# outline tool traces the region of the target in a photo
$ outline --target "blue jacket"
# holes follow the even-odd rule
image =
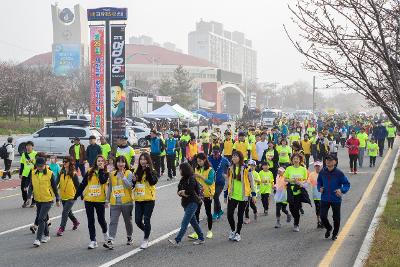
[[[317,184],[318,192],[322,186],[323,187],[323,191],[321,195],[321,201],[332,202],[342,202],[342,198],[336,196],[335,190],[340,189],[344,195],[350,188],[350,183],[347,178],[342,171],[335,167],[331,172],[326,167],[322,169],[318,176]]]
[[[86,157],[90,167],[92,167],[94,164],[96,160],[97,156],[102,154],[102,150],[100,146],[97,144],[91,144],[87,146],[86,151]]]
[[[156,137],[152,138],[151,137],[150,142],[151,154],[158,155],[162,152],[163,143],[162,142],[160,138]]]
[[[386,138],[387,134],[387,132],[386,127],[382,126],[378,126],[373,128],[373,135],[376,140],[384,140]]]
[[[215,172],[216,181],[215,181],[217,186],[218,185],[224,186],[225,184],[225,179],[222,174],[226,174],[228,169],[230,165],[229,160],[222,156],[221,155],[219,159],[214,159],[214,157],[213,156],[209,156],[208,158]]]
[[[177,140],[174,138],[169,138],[165,141],[166,149],[166,154],[169,155],[175,155],[177,146]]]

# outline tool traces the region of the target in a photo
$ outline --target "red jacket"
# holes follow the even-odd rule
[[[353,137],[350,137],[346,142],[346,146],[348,149],[349,156],[350,155],[358,155],[359,151],[359,147],[360,143],[358,139]]]

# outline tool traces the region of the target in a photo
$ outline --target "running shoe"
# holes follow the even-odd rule
[[[228,237],[229,240],[233,241],[235,237],[236,233],[233,231],[231,232],[230,233]]]
[[[97,241],[91,241],[88,246],[88,249],[94,249],[98,247],[98,245]]]
[[[195,240],[199,239],[198,238],[198,234],[195,232],[190,235],[188,235],[188,238]]]
[[[65,228],[60,226],[57,232],[57,236],[63,236],[64,229]]]
[[[303,216],[304,215],[304,211],[303,208],[300,208],[300,212]]]
[[[208,239],[212,239],[213,237],[213,233],[210,229],[210,231],[208,231],[206,236]]]
[[[41,240],[41,243],[48,243],[46,242],[50,241],[50,236],[43,236]]]
[[[140,248],[143,249],[147,249],[149,245],[149,241],[146,239],[144,239],[141,244]]]
[[[108,232],[104,233],[103,232],[104,240],[106,243],[109,239],[109,237]]]
[[[72,230],[77,230],[80,224],[79,221],[75,221],[73,222],[73,226]]]
[[[254,213],[254,221],[257,221],[258,215],[257,213]]]
[[[293,229],[293,232],[299,232],[300,231],[299,226],[295,225]]]
[[[317,227],[319,229],[320,229],[324,228],[321,222],[318,222]]]
[[[289,214],[287,214],[287,223],[290,223],[291,221],[291,215]]]
[[[264,216],[268,216],[268,210],[264,210]]]
[[[245,218],[244,220],[244,224],[250,224],[250,219],[249,218]]]
[[[133,240],[132,237],[127,237],[127,241],[126,245],[132,245],[133,244]]]
[[[22,206],[20,207],[25,208],[28,206],[26,200],[22,205]]]
[[[34,225],[33,224],[30,228],[30,231],[33,233],[31,234],[35,234],[37,230],[37,227]]]
[[[168,239],[169,243],[176,247],[180,246],[180,242],[179,244],[175,239]]]
[[[331,237],[332,241],[338,240],[337,239],[337,235],[332,235],[332,239]]]
[[[212,220],[215,221],[218,219],[219,215],[215,213],[212,215]]]
[[[331,234],[331,229],[327,229],[325,234],[325,238],[329,238]]]
[[[38,240],[35,240],[33,244],[34,247],[39,247],[41,244],[42,243]]]
[[[109,240],[102,245],[104,246],[102,247],[107,248],[111,250],[114,249],[113,243],[112,240]]]
[[[276,228],[281,228],[281,225],[279,221],[277,221],[275,227]]]
[[[200,245],[205,243],[205,242],[204,238],[203,240],[198,240],[193,242],[194,245]]]
[[[234,238],[233,241],[237,242],[241,241],[241,237],[240,234],[236,233]]]

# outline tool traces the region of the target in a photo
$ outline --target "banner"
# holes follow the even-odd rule
[[[102,134],[105,134],[105,107],[104,103],[105,97],[104,82],[105,76],[104,71],[105,63],[105,47],[104,40],[105,30],[103,26],[90,26],[90,65],[91,71],[90,94],[90,100],[91,126],[99,129]]]
[[[119,136],[125,135],[125,122],[125,113],[126,91],[125,68],[125,25],[110,25],[110,72],[111,106],[109,110],[111,111],[112,127],[112,144],[116,144],[116,138]]]
[[[88,21],[95,21],[116,20],[127,20],[127,8],[104,7],[103,7],[99,8],[93,9],[87,9],[87,13]]]
[[[53,53],[52,57],[53,73],[57,76],[65,76],[79,69],[81,65],[81,44],[53,44]]]

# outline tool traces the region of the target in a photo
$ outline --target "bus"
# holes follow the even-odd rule
[[[310,110],[296,110],[294,114],[295,118],[302,120],[308,119],[306,120],[314,119],[314,115],[312,111]]]
[[[280,118],[282,115],[282,110],[278,109],[266,109],[262,112],[261,116],[262,124],[268,126],[273,126],[275,119]]]

